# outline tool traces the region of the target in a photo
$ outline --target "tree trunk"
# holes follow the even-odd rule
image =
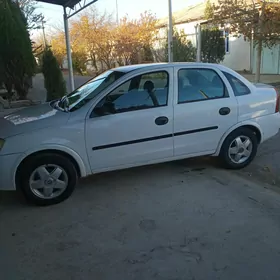
[[[91,58],[92,61],[91,61],[94,68],[95,68],[96,72],[98,72],[98,69],[95,55],[96,54],[92,53],[90,54]]]
[[[256,65],[255,82],[258,83],[260,82],[260,78],[261,64],[262,48],[262,41],[263,40],[259,39],[257,44],[257,48]]]
[[[8,78],[6,82],[5,80],[5,87],[7,91],[7,98],[9,102],[12,100],[12,95],[13,85],[11,80],[9,79]]]
[[[260,82],[261,61],[262,49],[263,42],[262,38],[263,34],[264,14],[265,8],[265,2],[262,2],[261,10],[259,14],[259,22],[258,31],[257,48],[256,67],[255,82],[258,83]]]
[[[26,82],[26,78],[24,77],[25,78],[15,79],[14,83],[14,87],[17,94],[18,99],[21,100],[25,100],[27,97],[28,92],[29,88],[28,82],[27,84]]]

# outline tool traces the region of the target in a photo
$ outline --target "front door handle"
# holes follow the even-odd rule
[[[168,123],[169,119],[165,116],[162,116],[155,119],[155,121],[156,125],[160,125],[158,126],[163,125],[164,125]]]
[[[220,115],[228,115],[230,112],[231,111],[230,108],[226,107],[224,107],[220,109],[219,112]]]

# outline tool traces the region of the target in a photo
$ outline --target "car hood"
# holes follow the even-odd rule
[[[4,117],[0,118],[0,138],[5,138],[24,133],[27,133],[35,130],[54,126],[58,126],[66,123],[69,118],[70,113],[60,111],[55,109],[51,107],[49,103],[45,103],[43,104],[26,108],[17,111]]]

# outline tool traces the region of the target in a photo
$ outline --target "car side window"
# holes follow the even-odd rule
[[[226,72],[223,72],[223,73],[229,82],[232,88],[235,95],[236,96],[240,96],[247,95],[251,93],[250,90],[244,83],[234,76]]]
[[[208,100],[226,97],[228,97],[228,93],[226,87],[217,72],[211,69],[193,69],[190,68],[186,69],[180,69],[178,73],[178,103],[194,102],[197,101]]]
[[[132,78],[116,88],[110,93],[101,100],[96,106],[94,110],[95,116],[100,116],[109,114],[113,114],[152,108],[163,106],[167,106],[168,99],[169,81],[169,74],[165,71],[158,71],[156,72],[146,73]]]

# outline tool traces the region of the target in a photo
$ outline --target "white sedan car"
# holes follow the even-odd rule
[[[277,91],[271,86],[262,84],[252,84],[237,73],[221,65],[196,63],[176,63],[172,64],[153,64],[126,66],[110,70],[84,84],[73,92],[59,100],[24,109],[0,119],[0,190],[21,189],[28,200],[39,205],[49,205],[63,201],[71,195],[79,178],[96,173],[205,155],[220,156],[225,167],[236,169],[248,165],[255,157],[259,144],[277,134],[280,127],[279,98]]]

